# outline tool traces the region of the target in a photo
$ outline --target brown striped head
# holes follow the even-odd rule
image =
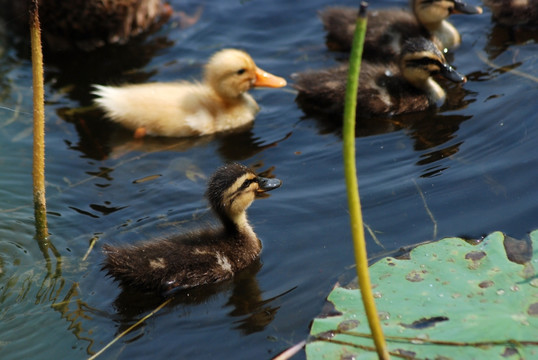
[[[208,188],[206,194],[212,208],[222,217],[233,219],[245,212],[258,194],[278,188],[281,184],[281,180],[264,178],[256,175],[252,170],[243,165],[235,163],[231,163],[221,167],[213,174],[208,183]]]
[[[400,64],[402,75],[411,83],[418,87],[427,82],[430,77],[436,75],[440,75],[454,82],[466,82],[466,77],[458,72],[448,64],[440,50],[430,40],[423,38],[413,38],[406,41],[401,51]]]
[[[482,8],[469,5],[462,0],[412,0],[412,8],[420,23],[423,24],[432,24],[439,23],[447,18],[452,14],[458,13],[461,14],[482,14]]]

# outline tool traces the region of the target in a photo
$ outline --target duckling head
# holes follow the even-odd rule
[[[482,8],[469,5],[461,0],[438,0],[434,1],[430,0],[412,0],[412,7],[414,12],[420,23],[424,24],[425,26],[429,28],[428,24],[435,24],[439,23],[450,16],[450,15],[455,13],[468,14],[482,14]]]
[[[286,86],[286,80],[282,78],[268,73],[258,68],[251,57],[246,53],[242,51],[234,49],[224,49],[214,54],[206,65],[204,76],[205,82],[211,86],[223,99],[234,99],[254,87],[269,87],[276,88]]]
[[[277,179],[271,179],[258,176],[251,170],[242,164],[232,163],[221,167],[213,174],[208,183],[208,187],[206,195],[212,208],[219,216],[225,225],[241,226],[244,221],[246,224],[246,211],[257,195],[280,187],[281,181]]]
[[[444,100],[445,92],[431,77],[435,75],[440,75],[454,82],[466,82],[466,77],[458,72],[447,63],[445,58],[439,49],[430,41],[424,38],[413,38],[406,41],[402,48],[400,60],[400,66],[403,77],[410,83],[416,87],[427,91],[434,101]]]

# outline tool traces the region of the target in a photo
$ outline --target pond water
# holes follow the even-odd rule
[[[32,133],[31,66],[24,48],[7,45],[5,31],[0,36],[0,202],[0,348],[3,359],[86,359],[161,303],[161,299],[123,291],[100,270],[103,259],[101,244],[124,244],[183,231],[212,220],[203,196],[207,177],[225,161],[238,161],[262,171],[269,171],[283,181],[283,186],[249,208],[249,217],[264,246],[260,261],[229,283],[180,296],[101,355],[100,359],[161,358],[265,359],[306,338],[312,318],[320,313],[328,293],[337,281],[352,278],[354,270],[341,151],[342,144],[338,123],[306,116],[296,105],[292,88],[252,91],[262,109],[252,127],[240,133],[188,140],[150,138],[134,143],[130,133],[81,108],[91,104],[90,84],[162,81],[199,77],[204,60],[221,47],[239,47],[249,52],[261,68],[291,80],[291,73],[334,65],[340,55],[326,50],[324,32],[315,12],[330,3],[325,1],[226,1],[202,2],[173,0],[173,9],[193,14],[201,6],[202,16],[195,25],[182,29],[175,18],[146,40],[124,47],[59,57],[46,63],[46,173],[50,248],[42,252],[35,239],[32,197]],[[393,253],[402,247],[450,236],[478,238],[497,229],[520,239],[538,227],[538,188],[535,177],[538,168],[537,33],[510,32],[492,24],[488,8],[479,16],[455,16],[450,19],[463,35],[463,44],[447,56],[453,65],[470,79],[463,87],[448,85],[454,103],[434,112],[358,126],[357,163],[364,220],[368,226],[368,249],[371,259]],[[407,1],[384,1],[370,7],[407,6]],[[91,240],[98,239],[94,250],[84,259]],[[497,69],[492,63],[519,71],[515,73]],[[348,0],[340,4],[357,5]]]

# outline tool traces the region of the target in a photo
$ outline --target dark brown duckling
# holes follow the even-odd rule
[[[423,38],[414,38],[409,40],[403,45],[399,66],[395,63],[385,64],[374,64],[370,62],[362,61],[357,98],[357,117],[368,117],[376,115],[395,115],[425,110],[445,100],[445,91],[431,77],[435,75],[440,75],[454,82],[465,82],[466,78],[454,70],[446,61],[443,55],[431,41]],[[348,69],[348,65],[342,65],[334,68],[315,71],[310,71],[294,75],[295,84],[293,86],[299,91],[296,100],[303,109],[318,111],[329,114],[342,114],[344,106]]]
[[[500,24],[507,26],[523,26],[538,27],[538,1],[534,0],[483,0],[484,4],[490,8],[494,20]]]
[[[160,28],[168,19],[172,15],[173,9],[161,0],[116,0],[112,1],[94,0],[39,0],[39,15],[42,26],[43,40],[44,45],[47,49],[55,52],[69,50],[75,48],[86,51],[90,51],[108,44],[123,44],[135,37],[153,32]],[[0,0],[0,5],[5,13],[9,14],[11,22],[21,26],[28,24],[29,1],[16,1]]]
[[[368,15],[368,22],[364,46],[364,58],[381,61],[391,60],[397,58],[401,48],[406,39],[417,37],[425,37],[436,43],[441,50],[445,48],[452,48],[460,44],[461,37],[455,27],[445,20],[453,13],[472,14],[480,14],[483,10],[479,7],[470,6],[459,0],[432,1],[428,0],[412,0],[411,4],[413,12],[397,9],[386,9],[370,11]],[[319,13],[327,33],[327,45],[331,50],[340,51],[350,51],[352,43],[357,15],[357,9],[348,7],[330,7]]]
[[[252,263],[259,255],[262,245],[247,220],[246,211],[258,194],[278,188],[281,184],[280,180],[260,177],[243,165],[233,163],[221,167],[210,178],[206,194],[211,207],[222,223],[222,227],[203,229],[193,232],[164,239],[144,242],[134,245],[118,247],[107,245],[103,246],[106,256],[103,268],[124,287],[165,292],[172,290],[189,288],[201,285],[214,283],[228,279]]]

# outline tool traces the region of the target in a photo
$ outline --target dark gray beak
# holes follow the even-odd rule
[[[447,79],[454,82],[458,83],[463,82],[464,84],[467,80],[465,76],[459,73],[453,68],[449,65],[444,63],[440,70],[440,74]]]
[[[453,13],[458,14],[458,13],[465,14],[481,14],[482,12],[482,8],[469,5],[460,0],[455,0],[454,3],[455,5]]]
[[[275,178],[273,179],[261,177],[258,176],[257,179],[259,187],[258,192],[265,192],[270,191],[277,188],[281,186],[282,182],[278,179]]]

